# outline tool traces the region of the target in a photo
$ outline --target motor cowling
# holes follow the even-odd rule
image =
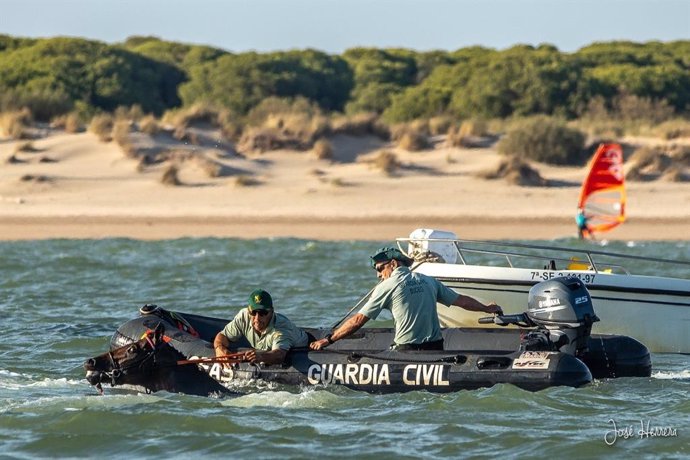
[[[582,281],[575,277],[559,277],[536,284],[529,290],[527,316],[536,324],[546,326],[556,326],[564,328],[574,328],[594,323],[599,320],[594,311],[591,295]]]
[[[552,343],[557,344],[560,351],[579,356],[587,350],[587,340],[591,333],[591,325],[600,319],[595,314],[591,296],[583,282],[575,277],[559,277],[536,284],[529,290],[527,317],[539,327],[547,329]]]

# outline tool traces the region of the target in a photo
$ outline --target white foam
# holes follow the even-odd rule
[[[63,387],[67,385],[72,386],[78,385],[80,386],[84,385],[84,380],[82,379],[77,380],[73,379],[62,378],[54,379],[48,378],[44,378],[43,380],[27,384],[27,386],[32,387]]]
[[[309,251],[315,249],[317,246],[316,242],[312,241],[307,241],[301,248],[300,246],[300,251],[305,252],[305,251]]]
[[[235,398],[231,398],[224,400],[221,404],[234,407],[276,407],[315,408],[332,407],[334,401],[341,399],[336,395],[327,391],[319,391],[314,387],[304,388],[300,393],[293,393],[285,391],[272,391],[249,394]]]
[[[105,395],[95,395],[85,398],[83,394],[66,396],[57,396],[35,397],[28,400],[15,401],[0,408],[0,413],[10,410],[19,411],[41,412],[54,410],[56,407],[63,406],[62,410],[73,412],[95,407],[115,408],[120,407],[126,407],[134,404],[149,403],[154,403],[162,399],[161,397],[145,394],[136,393],[134,394],[108,394],[107,391]]]
[[[24,374],[21,374],[14,372],[8,370],[0,369],[0,376],[19,377],[23,375]]]
[[[674,379],[678,379],[683,380],[690,379],[690,370],[681,370],[683,371],[665,372],[658,372],[652,374],[652,378],[665,380]]]

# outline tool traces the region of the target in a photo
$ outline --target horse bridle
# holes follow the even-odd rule
[[[101,375],[107,377],[110,381],[111,386],[115,386],[122,377],[128,375],[132,369],[138,369],[140,373],[145,373],[156,365],[156,353],[162,341],[157,344],[151,339],[152,331],[148,331],[145,337],[149,346],[148,349],[143,357],[132,362],[125,366],[120,366],[114,357],[112,350],[107,353],[112,369],[111,371],[99,371]],[[96,385],[96,389],[102,394],[103,393],[102,384],[103,378],[101,377]],[[128,346],[138,345],[135,342]],[[148,365],[152,360],[152,365]]]

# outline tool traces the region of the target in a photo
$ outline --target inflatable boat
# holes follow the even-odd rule
[[[212,344],[214,338],[229,320],[171,311],[154,305],[146,305],[140,309],[140,316],[122,325],[111,338],[111,352],[85,362],[88,382],[100,386],[101,382],[122,385],[135,382],[149,392],[164,389],[178,391],[174,376],[167,375],[167,386],[154,381],[154,367],[196,368],[199,389],[187,384],[185,392],[198,394],[229,387],[233,382],[259,380],[288,385],[338,385],[373,393],[386,393],[422,390],[433,392],[450,392],[509,383],[527,390],[535,391],[554,386],[578,387],[591,382],[593,378],[642,377],[651,375],[650,353],[644,345],[631,337],[608,335],[590,335],[591,324],[597,320],[587,289],[578,278],[564,278],[542,282],[530,291],[529,310],[522,314],[485,318],[481,321],[517,328],[448,328],[443,330],[444,349],[436,351],[398,351],[389,349],[395,332],[390,328],[365,328],[323,350],[293,349],[281,365],[253,364],[232,359],[224,362],[215,356]],[[331,329],[304,328],[314,338],[325,337]],[[165,349],[172,349],[178,358],[166,361],[157,356]],[[136,358],[137,353],[140,364],[124,365],[117,356]],[[152,339],[152,330],[162,334],[161,346]],[[248,347],[247,343],[238,342],[233,344],[237,350]],[[139,341],[139,346],[127,348]]]

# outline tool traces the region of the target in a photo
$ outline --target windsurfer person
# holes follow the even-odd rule
[[[443,342],[437,310],[437,302],[449,306],[453,305],[472,311],[503,315],[501,307],[494,303],[486,305],[471,297],[459,294],[432,277],[412,272],[409,267],[413,261],[396,248],[382,248],[371,256],[371,264],[381,282],[376,286],[367,302],[360,311],[327,336],[310,344],[310,349],[319,350],[359,330],[368,320],[377,318],[384,308],[391,312],[395,325],[394,343],[391,348],[397,350],[443,350]]]
[[[589,228],[588,223],[588,219],[585,213],[583,208],[579,208],[575,219],[578,229],[578,235],[579,239],[589,238],[594,239],[594,238]]]

